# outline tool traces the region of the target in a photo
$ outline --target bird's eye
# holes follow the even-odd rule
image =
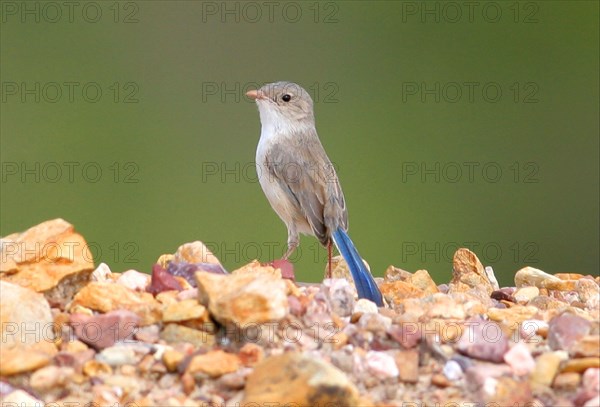
[[[287,94],[285,94],[282,96],[282,100],[285,102],[289,102],[291,99],[292,98],[291,95]]]

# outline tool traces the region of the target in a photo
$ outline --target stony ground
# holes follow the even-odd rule
[[[550,274],[527,266],[515,273],[515,287],[499,288],[491,268],[484,268],[474,253],[462,248],[454,254],[452,280],[447,284],[436,285],[424,269],[412,273],[390,266],[379,284],[388,305],[383,309],[366,300],[356,300],[353,285],[343,278],[328,279],[321,284],[296,284],[280,275],[289,265],[273,267],[253,262],[229,274],[201,242],[185,243],[172,255],[162,255],[150,275],[133,270],[115,274],[104,264],[96,266],[85,255],[85,239],[67,222],[58,218],[1,239],[0,316],[2,340],[0,351],[0,399],[4,405],[18,406],[46,403],[71,406],[93,402],[97,405],[178,406],[238,405],[421,406],[599,406],[600,366],[599,277],[579,274]],[[344,262],[338,259],[334,276],[348,276]]]

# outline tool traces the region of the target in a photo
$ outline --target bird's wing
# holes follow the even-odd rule
[[[347,228],[347,217],[344,197],[334,168],[327,156],[315,132],[314,137],[296,137],[294,144],[291,148],[285,148],[280,145],[274,145],[269,151],[266,158],[269,175],[278,182],[284,191],[289,192],[290,199],[297,207],[298,213],[306,219],[315,235],[323,245],[328,243],[332,232],[339,227]]]

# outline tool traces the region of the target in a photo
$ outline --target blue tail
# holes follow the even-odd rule
[[[375,282],[371,274],[365,266],[353,243],[347,233],[343,229],[339,228],[333,234],[333,240],[337,248],[347,263],[352,275],[358,294],[358,298],[365,298],[371,300],[381,308],[383,305],[382,295]]]

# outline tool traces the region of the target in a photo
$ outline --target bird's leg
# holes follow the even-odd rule
[[[298,234],[295,229],[296,228],[289,228],[288,231],[288,239],[287,244],[288,248],[283,258],[285,260],[289,259],[288,258],[295,250],[299,245],[299,238]]]
[[[328,253],[328,271],[327,276],[330,280],[332,277],[332,242],[330,239],[327,245]]]

